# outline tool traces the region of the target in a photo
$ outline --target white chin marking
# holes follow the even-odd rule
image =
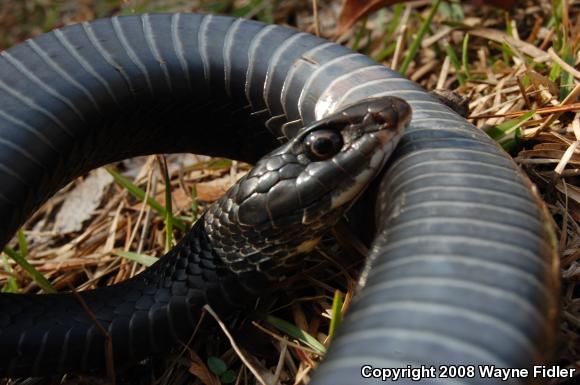
[[[384,151],[380,150],[374,153],[371,158],[369,163],[369,167],[374,170],[378,169],[382,164],[384,160],[385,156],[385,155]]]
[[[321,238],[320,237],[312,239],[308,240],[307,240],[302,243],[297,247],[296,251],[299,253],[306,253],[312,251],[316,246],[319,242]]]
[[[381,150],[377,150],[372,156],[369,162],[368,168],[363,172],[356,176],[354,185],[349,186],[347,190],[342,191],[337,195],[333,196],[331,200],[331,208],[334,209],[349,203],[354,199],[365,189],[369,182],[376,174],[376,170],[380,168],[384,164],[385,156],[385,152]]]
[[[334,209],[340,207],[349,202],[353,200],[360,192],[364,187],[367,181],[361,181],[360,176],[356,179],[355,183],[346,190],[340,192],[340,194],[332,196],[331,203],[331,208]]]

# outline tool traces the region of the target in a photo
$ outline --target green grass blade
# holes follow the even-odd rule
[[[355,36],[355,40],[353,44],[352,51],[357,52],[360,46],[360,42],[364,34],[366,29],[367,19],[368,18],[364,17],[357,31]]]
[[[2,250],[27,272],[36,284],[41,288],[47,293],[56,293],[56,291],[49,281],[39,272],[24,258],[18,252],[7,246]]]
[[[564,69],[562,67],[560,75],[560,92],[559,96],[560,100],[564,100],[572,90],[574,85],[574,76]],[[573,68],[575,67],[575,62],[574,57],[571,53],[571,47],[564,43],[562,48],[560,54],[563,60]]]
[[[535,109],[526,113],[518,118],[509,120],[497,125],[491,129],[487,131],[488,135],[495,140],[498,141],[507,135],[514,132],[518,128],[526,122],[535,114]]]
[[[191,191],[192,205],[191,210],[192,208],[192,215],[191,213],[192,219],[192,223],[193,223],[198,220],[199,212],[199,208],[197,198],[197,185],[193,183]]]
[[[469,65],[468,52],[469,44],[469,33],[466,33],[466,34],[463,40],[462,51],[462,62],[463,70],[466,79],[470,79]]]
[[[384,61],[386,58],[390,56],[395,52],[396,48],[396,42],[392,42],[394,43],[389,44],[376,55],[375,54],[374,60],[380,62]]]
[[[448,2],[445,2],[440,5],[439,13],[447,19],[450,19],[455,22],[459,22],[465,19],[465,15],[462,8],[461,4]]]
[[[128,179],[123,176],[111,168],[106,168],[108,172],[112,175],[116,183],[126,189],[137,199],[141,201],[145,200],[145,191],[135,185]],[[152,197],[148,196],[146,201],[149,206],[158,213],[165,218],[167,210]],[[186,231],[186,227],[184,223],[176,218],[173,218],[173,225],[182,231]]]
[[[6,283],[2,288],[1,292],[8,293],[15,293],[19,292],[19,288],[18,283],[14,276],[13,277],[12,271],[9,264],[8,263],[8,258],[6,254],[2,254],[3,264],[4,271],[8,274],[7,282]]]
[[[390,39],[399,26],[403,12],[405,6],[401,3],[397,3],[393,8],[393,15],[391,20],[387,26],[385,34],[385,39]]]
[[[266,315],[266,321],[281,331],[298,340],[315,350],[323,354],[326,352],[326,348],[316,339],[312,336],[291,323],[270,315]]]
[[[427,17],[422,24],[406,55],[402,64],[398,71],[400,73],[404,75],[407,71],[409,66],[419,50],[420,46],[422,40],[429,28],[432,20],[442,0],[436,0],[432,7]]]
[[[394,53],[396,48],[396,42],[389,42],[392,38],[394,33],[399,26],[404,8],[404,4],[399,3],[393,6],[393,15],[391,20],[387,24],[385,28],[385,32],[382,41],[382,48],[379,52],[374,58],[375,61],[381,62]]]
[[[128,179],[121,175],[111,168],[107,168],[107,170],[113,177],[118,184],[127,190],[136,198],[142,202],[145,198],[145,191],[135,185]],[[156,200],[149,196],[147,199],[147,203],[149,206],[160,214],[165,215],[165,208],[159,204]]]
[[[158,258],[146,255],[133,252],[125,251],[117,250],[119,251],[115,251],[115,254],[133,261],[138,263],[147,267],[152,265],[159,260],[158,259]]]
[[[222,1],[211,2],[207,5],[205,1],[203,6],[207,9],[208,13],[213,13],[224,14],[231,13],[234,6],[235,0],[220,0]]]
[[[511,17],[508,16],[506,22],[506,34],[511,37],[514,37],[513,25],[512,24],[510,21],[511,21]]]
[[[264,23],[270,24],[274,24],[275,23],[274,18],[274,7],[275,7],[274,3],[270,0],[262,0],[261,3],[265,3],[265,5],[263,11],[258,14],[258,20]]]
[[[503,42],[502,44],[501,42],[500,50],[501,48],[504,63],[509,66],[512,61],[512,59],[515,55],[515,54],[511,48],[507,43]]]
[[[465,85],[466,81],[465,76],[462,70],[461,65],[455,52],[451,45],[447,44],[445,46],[445,50],[447,55],[450,59],[450,61],[454,68],[455,68],[457,79],[460,84],[461,85]]]
[[[173,217],[180,221],[181,221],[184,223],[189,225],[193,223],[192,221],[192,217],[190,216],[182,215],[178,215]]]
[[[332,340],[336,332],[336,329],[339,327],[342,320],[342,315],[341,311],[343,304],[343,297],[340,291],[336,290],[334,295],[332,307],[332,317],[330,321],[329,331],[328,336],[330,341]]]
[[[24,232],[21,228],[17,234],[19,246],[19,251],[20,255],[24,258],[26,258],[28,254],[28,248]]]
[[[554,81],[556,81],[558,77],[559,77],[561,72],[561,68],[559,64],[557,63],[553,63],[548,76],[549,80]]]
[[[487,133],[489,136],[495,140],[507,151],[511,150],[515,145],[520,133],[520,129],[523,124],[533,117],[535,110],[533,110],[528,112],[520,117],[516,119],[512,119],[502,123],[488,130]]]
[[[166,238],[165,247],[165,252],[168,252],[171,248],[173,244],[173,224],[176,220],[173,216],[172,209],[171,183],[166,160],[164,156],[159,156],[158,158],[165,185],[165,213],[164,217]]]

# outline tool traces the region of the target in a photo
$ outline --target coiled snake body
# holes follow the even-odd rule
[[[370,123],[405,122],[405,104],[385,96],[399,96],[412,106],[413,118],[395,153],[374,198],[377,229],[364,279],[365,283],[329,353],[313,379],[314,384],[354,384],[381,380],[361,378],[361,366],[402,367],[410,365],[491,364],[502,367],[525,367],[546,361],[554,339],[557,283],[553,241],[526,179],[521,176],[513,162],[484,134],[414,84],[364,56],[333,43],[291,29],[221,16],[190,14],[158,14],[105,19],[59,29],[9,49],[0,56],[0,239],[3,244],[39,205],[71,179],[95,167],[131,156],[154,153],[193,152],[253,162],[279,145],[278,137],[303,144],[314,140],[298,129],[371,97],[391,103],[382,111],[402,113],[396,117],[365,113],[375,119]],[[168,349],[167,343],[183,336],[190,330],[192,305],[218,298],[240,303],[260,291],[269,278],[258,270],[269,271],[271,258],[252,259],[224,236],[208,237],[203,226],[211,226],[233,205],[224,198],[203,223],[196,225],[171,255],[140,277],[117,286],[83,294],[91,310],[98,314],[115,341],[115,360]],[[0,376],[43,375],[56,372],[90,370],[104,366],[102,336],[78,309],[78,300],[66,295],[0,295]],[[237,212],[242,223],[253,225],[263,220],[264,211]],[[334,126],[330,118],[320,135],[359,124],[351,121]],[[450,379],[451,383],[484,383],[491,380],[477,377],[468,380]],[[286,247],[302,251],[313,246],[308,242]],[[262,234],[246,231],[245,238],[261,240]],[[269,242],[261,242],[260,255],[268,255]],[[256,200],[255,205],[276,199],[276,194]],[[338,147],[332,139],[318,149]],[[355,193],[336,195],[341,202]],[[267,174],[260,183],[273,185]],[[139,330],[147,330],[146,336],[134,334]],[[314,122],[313,133],[322,127]]]

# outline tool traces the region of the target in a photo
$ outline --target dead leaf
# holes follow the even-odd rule
[[[345,0],[342,5],[341,11],[339,16],[337,28],[339,36],[355,24],[359,20],[365,16],[381,8],[398,3],[407,1],[409,0],[370,0],[372,1],[364,0]]]
[[[198,183],[196,186],[197,192],[197,198],[201,201],[210,203],[216,201],[220,197],[240,178],[247,172],[243,171],[238,173],[234,176],[226,175],[222,177],[211,180],[212,181]]]
[[[337,34],[341,35],[354,25],[358,21],[362,18],[379,9],[385,7],[399,3],[409,2],[413,0],[344,0],[340,12],[337,27]],[[470,3],[480,6],[485,4],[509,10],[516,4],[517,0],[471,0]]]
[[[580,188],[570,184],[566,184],[566,186],[561,182],[563,181],[559,181],[556,186],[556,188],[559,192],[563,194],[568,198],[569,198],[569,202],[567,203],[573,202],[577,205],[580,205]]]
[[[533,45],[524,41],[518,40],[510,36],[506,33],[502,31],[489,28],[477,28],[469,30],[470,34],[500,43],[506,43],[516,48],[522,52],[533,58],[538,62],[543,62],[549,60],[549,56],[548,53]]]
[[[201,382],[206,385],[220,385],[220,382],[215,375],[210,372],[208,368],[205,364],[203,360],[193,350],[189,349],[189,353],[191,361],[191,364],[189,368],[189,372],[198,377]]]
[[[191,195],[186,193],[183,189],[179,188],[174,188],[171,192],[173,207],[174,211],[187,210],[191,208],[192,199]],[[165,191],[163,190],[156,193],[155,200],[158,202],[165,202]],[[133,208],[140,210],[142,206],[142,202],[138,202]]]
[[[538,150],[534,149],[532,150],[524,150],[520,152],[518,156],[522,158],[533,158],[561,159],[565,151],[558,150],[540,149]],[[574,153],[569,160],[570,163],[576,164],[580,164],[580,155]]]
[[[517,2],[517,0],[471,0],[470,2],[476,6],[489,5],[508,10],[512,9]]]
[[[101,203],[102,199],[107,188],[113,181],[112,177],[105,169],[98,169],[90,173],[88,177],[77,185],[68,195],[57,214],[55,219],[54,230],[59,233],[68,233],[80,231],[84,222],[90,218]]]
[[[192,197],[191,194],[187,194],[184,190],[180,188],[181,189],[176,189],[172,194],[172,198],[176,209],[187,209],[191,208],[192,201]]]
[[[541,87],[548,89],[551,95],[558,95],[558,88],[556,84],[548,78],[537,72],[531,69],[526,69],[526,73],[534,86],[535,89],[539,91],[543,88]],[[545,103],[549,102],[549,100],[546,100]]]

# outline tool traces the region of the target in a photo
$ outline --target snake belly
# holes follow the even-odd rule
[[[288,28],[222,16],[191,14],[154,14],[104,19],[62,28],[22,43],[2,53],[0,63],[0,243],[5,244],[29,215],[62,186],[92,168],[132,156],[155,153],[192,152],[253,162],[278,145],[278,137],[293,138],[298,129],[346,105],[372,96],[391,95],[405,99],[413,108],[413,119],[375,193],[366,197],[374,201],[376,230],[361,290],[321,366],[313,377],[312,384],[383,383],[379,378],[362,379],[361,367],[391,368],[412,365],[487,365],[521,368],[549,361],[556,328],[558,269],[553,236],[526,178],[521,175],[513,161],[488,137],[415,84],[361,54],[331,42]],[[18,317],[33,326],[43,321],[43,311],[62,309],[62,319],[69,321],[66,296],[0,296],[0,331]],[[41,335],[1,335],[0,375],[47,373],[52,369],[44,363],[56,340],[46,335],[36,359],[17,370],[7,351],[34,349]],[[92,365],[91,338],[70,333],[62,361],[77,360],[76,365]],[[142,343],[162,345],[165,318],[152,311],[136,322],[152,322],[155,327],[145,342],[127,343],[127,356]],[[153,301],[179,289],[181,281],[169,279],[165,293],[143,284]],[[469,379],[426,379],[424,383],[495,383],[478,375]],[[131,296],[129,292],[109,291],[111,298]],[[175,303],[176,315],[186,312],[187,304]],[[152,274],[180,271],[179,265]],[[528,379],[513,379],[513,384],[526,383]],[[112,323],[123,315],[111,313]],[[215,290],[228,292],[227,283]],[[209,257],[206,271],[213,270]]]

